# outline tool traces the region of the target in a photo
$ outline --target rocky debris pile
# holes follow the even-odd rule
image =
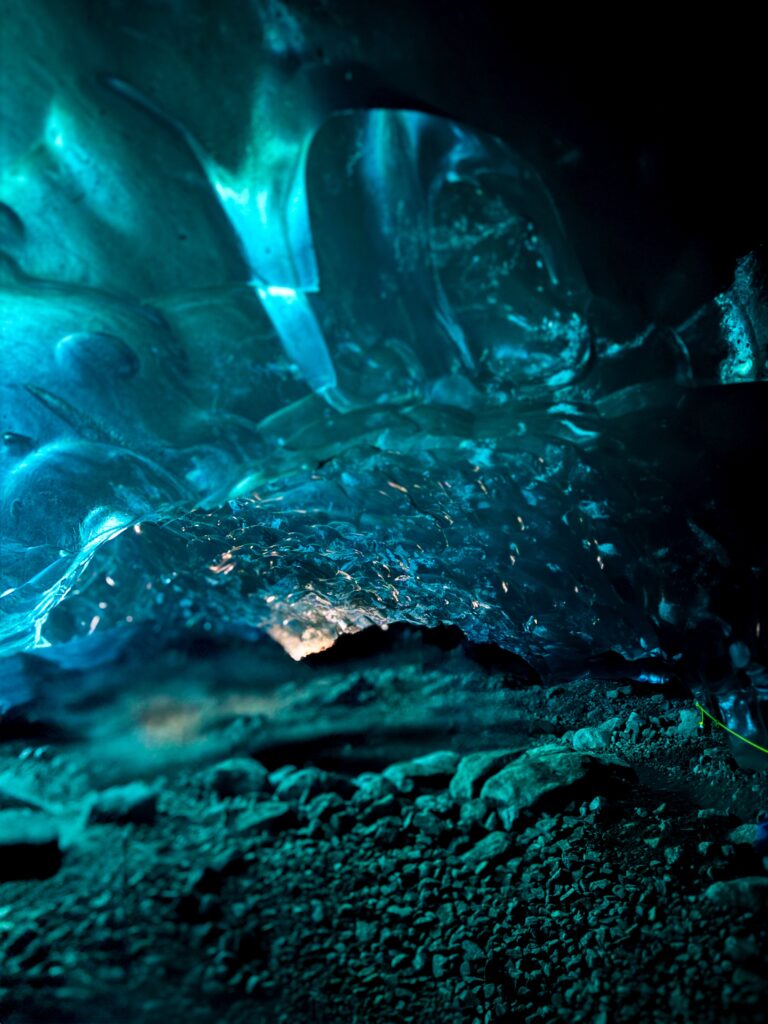
[[[0,810],[0,1016],[5,1024],[130,1020],[139,1024],[248,1024],[264,1018],[283,1024],[342,1024],[348,1022],[479,1024],[514,1021],[757,1023],[768,1020],[766,977],[768,873],[754,821],[768,803],[765,776],[737,768],[719,735],[705,735],[684,708],[663,697],[638,700],[629,691],[611,699],[615,715],[590,705],[591,689],[576,686],[567,706],[550,690],[533,686],[516,697],[528,720],[549,726],[526,741],[471,750],[444,747],[360,772],[308,763],[274,765],[239,755],[153,783],[133,783],[78,798],[85,809],[83,835],[61,855],[55,831],[25,832],[19,822],[47,816],[30,805]],[[30,836],[51,854],[52,877],[33,884],[2,870],[4,845],[18,849],[26,833],[24,864],[30,863]],[[46,774],[26,761],[38,782]]]
[[[617,756],[571,751],[567,745],[546,743],[527,750],[482,751],[462,757],[443,750],[355,777],[353,792],[340,792],[338,777],[314,768],[277,773],[275,790],[284,800],[279,829],[271,828],[240,855],[220,853],[211,874],[194,873],[177,909],[212,958],[198,970],[199,982],[209,995],[239,993],[278,1007],[278,1020],[331,1020],[331,1006],[348,1008],[334,1019],[479,1021],[522,1020],[636,1020],[639,1011],[650,1019],[759,1020],[764,991],[758,960],[767,947],[761,917],[768,877],[738,874],[759,866],[753,849],[728,841],[734,817],[714,808],[673,808],[642,790],[639,806],[633,769]],[[247,858],[252,855],[283,895],[252,892]],[[251,809],[275,807],[272,797]],[[321,891],[312,882],[318,875],[325,880]],[[254,934],[247,922],[260,922]]]
[[[156,821],[158,796],[157,790],[138,780],[125,786],[108,788],[97,794],[90,807],[88,819],[91,824],[152,825]]]

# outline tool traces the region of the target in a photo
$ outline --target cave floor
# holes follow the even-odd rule
[[[0,742],[0,821],[41,820],[57,832],[62,855],[44,879],[0,877],[0,1020],[5,1024],[175,1024],[478,1022],[534,1021],[757,1022],[768,1020],[768,863],[753,845],[757,815],[768,808],[768,774],[736,763],[723,730],[702,729],[690,695],[586,678],[547,688],[503,666],[480,664],[458,648],[445,651],[413,635],[361,661],[290,666],[261,649],[129,670],[115,684],[69,708],[68,735],[31,740],[18,728]],[[0,826],[0,872],[13,862],[12,841]],[[495,751],[495,758],[465,758],[480,751]]]

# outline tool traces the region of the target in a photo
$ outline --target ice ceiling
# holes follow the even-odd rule
[[[543,181],[505,142],[431,113],[369,106],[365,71],[325,27],[275,4],[71,4],[10,0],[3,23],[0,200],[2,364],[2,642],[5,652],[103,634],[118,637],[149,621],[169,634],[192,626],[216,632],[269,633],[296,657],[329,645],[339,633],[394,621],[449,622],[522,655],[543,673],[569,672],[605,650],[722,677],[762,680],[762,549],[751,547],[723,503],[722,451],[754,436],[765,373],[765,316],[751,257],[735,268],[734,287],[680,325],[651,325],[639,335],[622,336],[620,312],[604,327]]]

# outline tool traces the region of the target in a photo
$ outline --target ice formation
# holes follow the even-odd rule
[[[364,73],[347,62],[317,56],[317,41],[282,7],[253,5],[246,23],[227,16],[189,18],[188,42],[206,45],[205,78],[172,37],[173,17],[140,22],[125,5],[115,26],[103,11],[84,22],[54,3],[12,3],[4,29],[0,197],[2,365],[2,650],[71,642],[108,631],[116,640],[144,622],[168,634],[190,627],[223,632],[268,632],[296,656],[330,645],[340,632],[396,621],[456,623],[476,640],[492,640],[529,660],[542,674],[570,673],[607,651],[660,673],[678,670],[726,684],[732,721],[754,734],[764,680],[762,542],[749,537],[722,503],[743,485],[717,473],[722,447],[760,441],[766,326],[754,259],[743,260],[732,289],[680,326],[651,325],[637,337],[604,328],[542,180],[505,142],[431,113],[367,105]]]

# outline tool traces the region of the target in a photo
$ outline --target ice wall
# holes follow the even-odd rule
[[[352,46],[319,23],[274,4],[80,6],[10,0],[3,24],[0,166],[2,498],[0,611],[3,651],[66,642],[150,622],[169,635],[192,626],[222,633],[268,631],[296,656],[328,646],[340,632],[396,621],[449,622],[521,654],[545,674],[572,673],[606,650],[756,694],[763,685],[764,544],[737,511],[750,488],[726,456],[738,446],[763,450],[766,316],[756,259],[743,260],[731,289],[682,324],[623,334],[619,309],[608,320],[593,301],[543,181],[504,141],[431,113],[367,105],[367,73]],[[739,699],[736,717],[759,713]]]

